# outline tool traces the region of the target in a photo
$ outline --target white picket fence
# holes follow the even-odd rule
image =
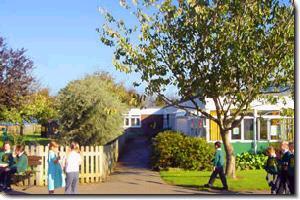
[[[80,173],[79,178],[80,183],[91,183],[103,181],[107,178],[109,174],[113,172],[115,166],[119,156],[125,144],[126,140],[126,135],[124,134],[109,144],[104,146],[81,146],[81,151],[82,163],[80,167]],[[35,185],[42,186],[47,185],[48,159],[48,153],[49,149],[48,146],[25,146],[25,152],[29,155],[42,156],[42,165],[39,165],[35,170],[35,175],[31,178],[30,182]],[[62,157],[66,156],[66,147],[60,147],[59,151],[61,156]]]

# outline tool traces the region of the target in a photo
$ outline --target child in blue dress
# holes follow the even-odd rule
[[[65,180],[60,162],[60,157],[58,151],[58,145],[56,142],[52,141],[49,145],[48,164],[48,188],[49,194],[53,194],[55,189],[57,188],[64,187],[65,185]]]

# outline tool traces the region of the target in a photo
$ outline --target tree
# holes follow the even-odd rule
[[[22,99],[30,93],[30,89],[34,81],[34,79],[32,75],[33,63],[25,54],[26,51],[23,49],[19,49],[15,50],[8,48],[4,41],[5,40],[0,36],[0,121],[1,119],[1,111],[4,109],[12,109],[17,108],[21,105]]]
[[[117,90],[111,90],[115,87],[113,82],[107,79],[107,77],[97,73],[95,74],[86,76],[86,77],[80,80],[76,80],[71,82],[63,89],[59,92],[58,99],[60,119],[60,122],[62,126],[62,137],[60,141],[70,142],[70,141],[74,140],[78,142],[82,145],[103,145],[121,135],[123,130],[123,115],[126,111],[127,107],[126,103],[122,102],[122,99],[117,92]]]
[[[169,0],[161,1],[153,0],[133,1],[132,5],[123,0],[121,4],[125,9],[132,12],[137,20],[138,26],[130,27],[122,20],[117,20],[109,12],[101,10],[106,20],[102,28],[98,30],[100,34],[102,43],[115,49],[113,63],[117,69],[129,73],[134,71],[141,74],[141,79],[147,86],[145,90],[148,95],[156,94],[162,97],[168,104],[172,104],[184,110],[197,109],[201,114],[217,123],[219,127],[226,154],[226,175],[235,177],[235,163],[234,150],[230,142],[229,131],[238,126],[249,108],[251,102],[260,96],[271,88],[276,88],[271,92],[276,92],[279,87],[293,90],[294,80],[294,8],[290,5],[282,4],[278,0],[262,1],[256,1],[184,0],[173,1]],[[193,107],[182,106],[178,101],[172,101],[166,97],[165,93],[170,86],[176,86],[179,98],[193,102]],[[216,117],[200,108],[198,102],[205,102],[205,98],[213,98],[216,110]],[[139,40],[133,40],[138,36]]]
[[[20,135],[23,135],[23,132],[24,122],[31,122],[36,121],[40,124],[46,123],[49,119],[53,119],[58,117],[58,113],[55,98],[50,96],[49,91],[47,88],[43,88],[45,89],[40,89],[37,91],[31,94],[29,94],[21,100],[20,106],[11,108],[9,109],[5,109],[2,111],[2,115],[5,120],[20,125]]]

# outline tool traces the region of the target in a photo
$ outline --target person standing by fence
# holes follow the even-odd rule
[[[65,185],[65,180],[64,180],[62,168],[59,161],[60,161],[60,155],[59,157],[58,147],[59,147],[57,143],[53,141],[51,141],[49,145],[48,164],[48,188],[49,194],[53,194],[55,189],[57,188],[64,187]]]
[[[65,194],[77,194],[77,187],[79,179],[79,166],[81,163],[82,162],[80,154],[79,147],[78,143],[72,142],[71,145],[71,151],[66,160],[66,164],[65,168],[66,174],[66,181]]]

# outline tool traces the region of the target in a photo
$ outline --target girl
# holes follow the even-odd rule
[[[77,192],[77,188],[79,177],[79,166],[81,163],[81,158],[79,150],[79,146],[78,143],[72,142],[71,145],[71,151],[66,160],[66,164],[65,168],[66,174],[66,182],[65,193],[68,194],[76,194]]]
[[[58,151],[58,145],[56,142],[52,141],[49,145],[48,164],[48,186],[49,194],[53,194],[54,193],[54,189],[58,188],[63,187],[65,186],[65,182],[64,180],[62,168],[59,162],[60,161],[60,157]]]

